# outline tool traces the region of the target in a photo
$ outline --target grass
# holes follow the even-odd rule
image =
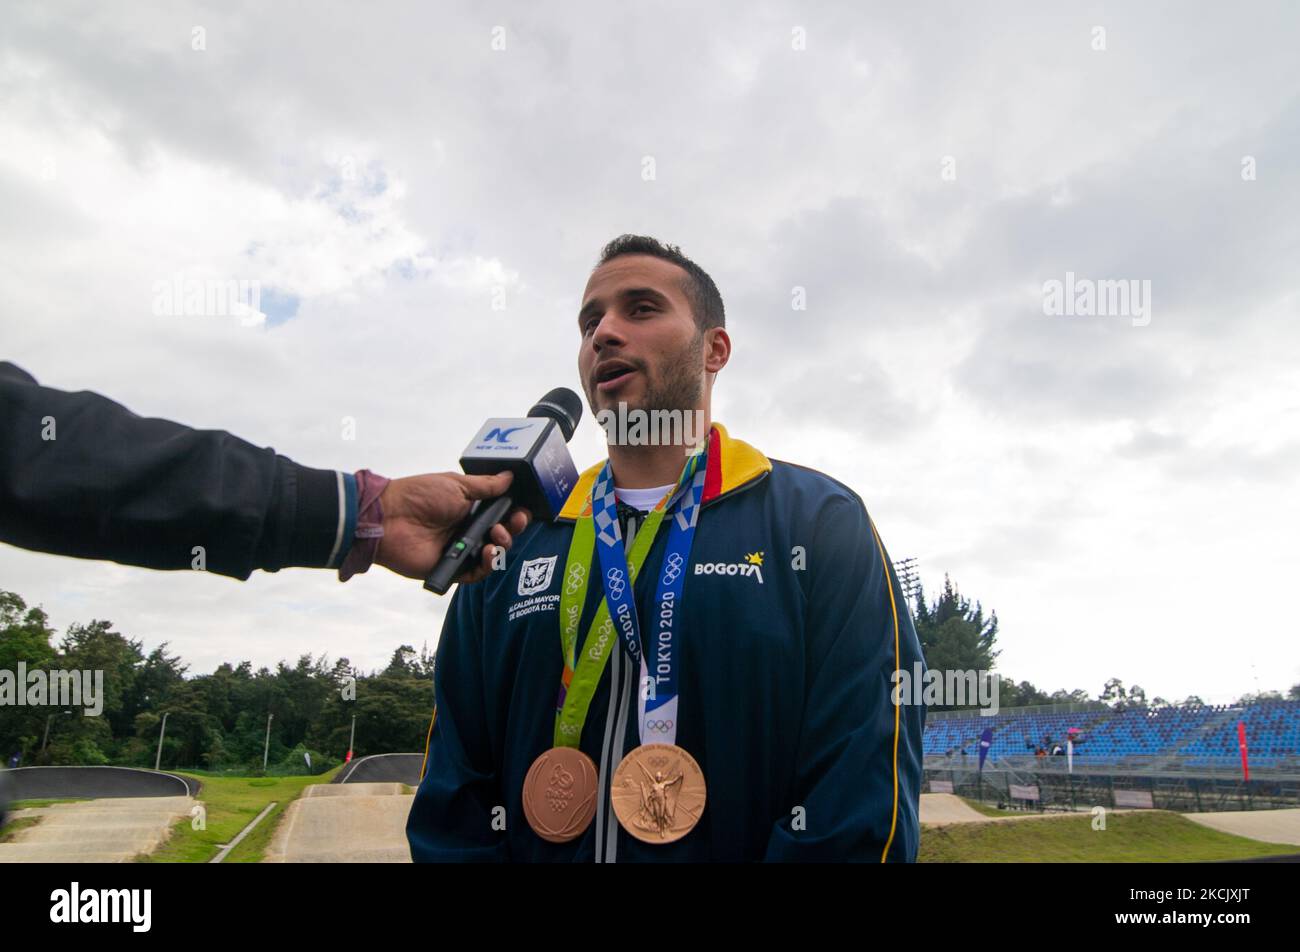
[[[195,777],[204,784],[198,799],[206,808],[205,830],[194,830],[192,817],[185,817],[174,824],[166,841],[153,853],[136,857],[136,862],[173,862],[196,863],[209,861],[273,800],[277,805],[239,845],[222,862],[261,862],[278,822],[289,803],[298,797],[306,787],[330,781],[338,768],[323,774],[297,777],[231,777],[197,771],[174,772]]]
[[[992,818],[1038,816],[1052,816],[1067,812],[1079,812],[1056,809],[1044,811],[1020,809],[1002,808],[968,797],[959,797],[965,804],[981,814]]]
[[[35,799],[15,801],[10,804],[10,810],[16,810],[30,808],[40,808],[59,803],[82,802],[91,798],[63,798],[61,799]]]
[[[994,807],[971,798],[961,797],[960,799],[967,805],[978,812],[986,816],[993,817],[1001,817],[1013,815],[1023,815],[1022,811],[1011,811]]]
[[[1107,815],[1105,830],[1093,830],[1091,815],[1061,815],[1010,822],[955,824],[923,828],[918,861],[932,863],[991,862],[1199,862],[1245,858],[1298,852],[1295,845],[1265,843],[1216,831],[1171,812],[1151,810]]]
[[[0,843],[4,843],[9,842],[13,839],[15,834],[40,822],[41,817],[28,817],[13,819],[5,823],[0,829]]]

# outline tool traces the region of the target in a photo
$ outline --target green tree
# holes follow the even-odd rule
[[[56,652],[51,643],[56,631],[48,624],[48,614],[40,607],[29,607],[17,593],[0,590],[0,669],[11,673],[16,682],[20,661],[28,671],[47,670],[55,664]],[[44,708],[6,705],[0,708],[0,765],[6,764],[11,754],[19,752],[24,763],[30,762],[36,754],[44,734],[46,719],[50,712]],[[25,690],[26,685],[15,683],[15,690]]]
[[[1111,705],[1113,709],[1119,711],[1125,709],[1126,691],[1122,681],[1118,678],[1110,678],[1105,683],[1099,696],[1100,700]]]
[[[132,735],[134,717],[137,711],[128,705],[135,694],[135,680],[144,661],[141,642],[128,638],[113,630],[112,621],[93,620],[87,624],[72,624],[60,643],[58,666],[70,670],[102,672],[104,693],[102,716],[109,724],[108,740],[110,745],[112,737],[126,737]],[[96,730],[96,735],[103,738],[103,732]]]
[[[1265,691],[1251,692],[1242,695],[1232,702],[1232,706],[1243,706],[1263,701],[1280,701],[1284,699],[1282,693],[1276,690],[1263,690]]]
[[[389,664],[382,672],[382,676],[392,678],[415,678],[419,676],[418,666],[419,662],[413,647],[409,645],[401,645],[394,653]]]
[[[1000,652],[995,649],[998,626],[996,611],[985,618],[981,604],[962,596],[950,577],[945,575],[943,590],[933,605],[927,603],[923,589],[918,585],[914,621],[927,666],[932,669],[991,671]]]

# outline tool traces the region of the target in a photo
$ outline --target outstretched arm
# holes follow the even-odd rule
[[[350,551],[359,517],[382,512],[369,557],[400,574],[423,578],[436,563],[452,531],[476,499],[498,496],[510,483],[509,473],[491,477],[433,474],[388,481],[374,508],[358,512],[358,480],[353,474],[307,467],[223,431],[194,429],[166,420],[140,417],[111,400],[91,392],[68,392],[39,385],[33,377],[12,364],[0,362],[0,540],[23,548],[160,569],[201,569],[244,580],[256,569],[271,571],[290,566],[338,568]],[[490,537],[495,546],[509,547],[511,536],[527,526],[527,514],[517,509]],[[489,571],[495,549],[485,545],[482,565],[463,581],[479,580]]]

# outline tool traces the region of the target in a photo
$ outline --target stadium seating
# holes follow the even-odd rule
[[[929,757],[949,757],[974,763],[978,756],[980,734],[987,728],[993,728],[992,758],[1033,755],[1039,747],[1046,747],[1048,755],[1057,744],[1064,748],[1070,729],[1077,727],[1075,757],[1090,764],[1120,764],[1134,758],[1140,761],[1157,760],[1190,767],[1220,767],[1240,764],[1237,723],[1244,720],[1251,766],[1265,767],[1300,766],[1300,700],[1257,701],[1238,708],[1227,705],[1141,707],[1116,712],[1106,708],[1070,713],[1038,709],[1004,709],[991,718],[973,714],[927,718],[923,752]]]

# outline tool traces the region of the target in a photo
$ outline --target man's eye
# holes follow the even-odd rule
[[[641,302],[634,307],[633,312],[634,314],[642,310],[652,310],[654,309],[653,305],[648,302]]]

